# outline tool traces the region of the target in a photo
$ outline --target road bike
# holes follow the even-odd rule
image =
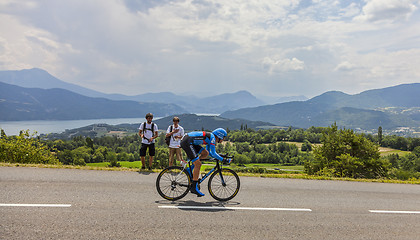
[[[208,187],[208,191],[213,198],[219,201],[228,201],[235,197],[239,191],[240,187],[240,180],[236,172],[228,168],[224,168],[223,165],[228,163],[227,159],[233,160],[234,156],[220,155],[224,158],[223,161],[219,161],[213,158],[208,160],[215,160],[216,164],[210,171],[202,176],[198,183],[201,184],[209,176]],[[173,201],[179,200],[187,195],[191,188],[192,184],[192,163],[189,159],[183,167],[179,166],[174,166],[168,167],[161,171],[158,176],[156,182],[156,187],[159,194],[165,199]]]

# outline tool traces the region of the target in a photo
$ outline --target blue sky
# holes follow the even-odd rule
[[[246,90],[259,97],[279,97],[301,95],[312,97],[330,90],[336,90],[351,94],[370,89],[387,87],[405,83],[420,82],[420,0],[373,0],[351,1],[317,0],[171,0],[70,0],[65,1],[47,0],[0,0],[0,70],[16,70],[36,67],[44,69],[61,80],[103,92],[133,95],[150,92],[170,91],[178,94],[193,93],[205,96]]]

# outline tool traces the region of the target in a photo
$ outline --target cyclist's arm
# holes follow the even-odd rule
[[[212,138],[209,144],[207,144],[206,148],[209,153],[210,156],[220,161],[223,161],[224,158],[219,155],[216,151],[215,143],[215,139],[213,138]]]

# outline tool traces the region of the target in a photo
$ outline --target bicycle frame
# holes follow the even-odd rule
[[[233,159],[233,157],[222,155],[224,159],[223,162],[213,158],[202,160],[216,160],[215,166],[210,169],[207,173],[203,172],[198,182],[199,184],[203,183],[209,176],[208,185],[208,189],[211,196],[218,201],[227,201],[235,197],[239,190],[240,186],[240,181],[238,176],[233,170],[223,167],[224,163],[229,164]],[[193,163],[189,160],[183,167],[175,166],[169,167],[163,170],[162,171],[157,178],[156,183],[156,187],[159,194],[165,199],[174,201],[183,198],[191,189],[193,171],[190,169],[193,167]]]
[[[199,177],[199,182],[200,184],[215,171],[223,168],[222,165],[219,160],[216,160],[216,165],[207,173],[200,178]],[[194,164],[190,161],[188,161],[188,172],[192,179],[193,174],[191,168],[191,166]],[[220,170],[220,174],[221,180],[223,185],[225,185],[225,182],[223,178],[222,172]],[[214,160],[216,159],[212,158],[210,159],[204,159],[207,160]],[[184,167],[184,171],[185,169],[187,165],[185,165]]]

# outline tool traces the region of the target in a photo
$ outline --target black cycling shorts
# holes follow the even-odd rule
[[[182,140],[180,146],[181,144],[181,147],[186,153],[189,160],[194,160],[193,163],[195,160],[204,149],[201,145],[196,145],[192,144],[193,140],[192,138],[187,135],[185,135]]]
[[[146,151],[148,147],[149,149],[149,156],[155,156],[155,145],[154,143],[148,144],[146,144],[142,143],[140,150],[140,156],[142,157],[146,156]]]

